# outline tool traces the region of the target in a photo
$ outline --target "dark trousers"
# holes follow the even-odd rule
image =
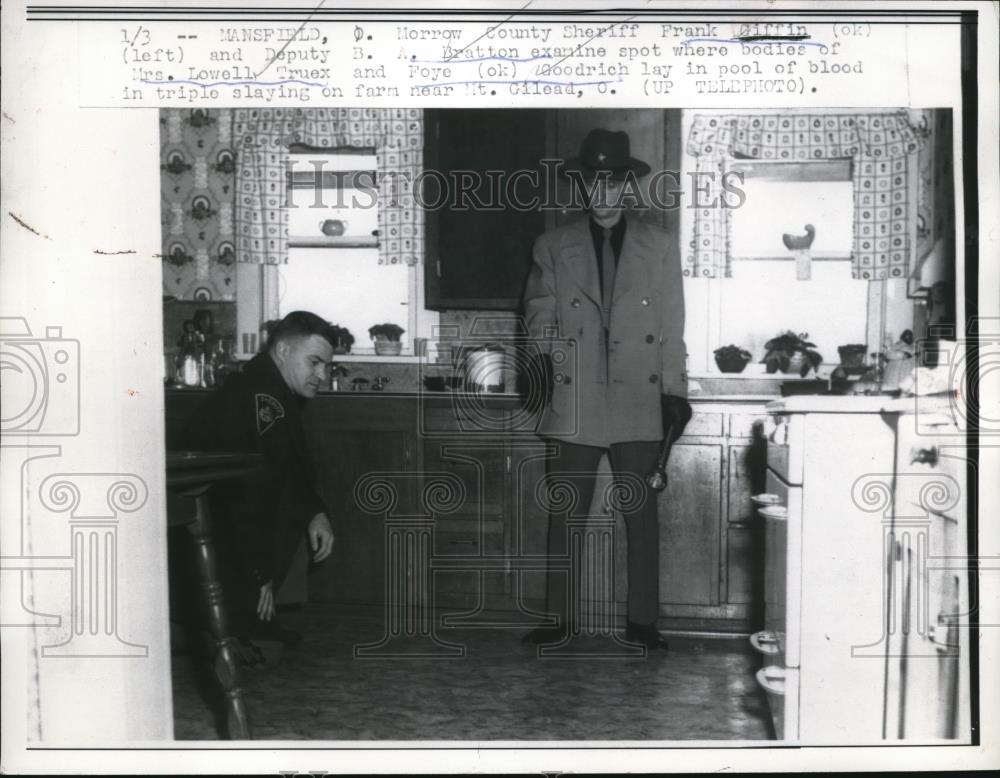
[[[654,470],[661,445],[659,441],[613,443],[608,451],[613,476],[621,485],[621,505],[627,532],[627,618],[642,625],[655,623],[658,615],[659,549],[659,529],[656,494],[645,485],[645,476]],[[567,554],[567,517],[587,517],[592,500],[598,466],[605,449],[557,441],[558,453],[546,464],[550,488],[557,492],[562,484],[572,486],[572,498],[566,504],[553,492],[550,498],[548,545],[549,559],[565,558]],[[565,621],[567,614],[569,573],[553,569],[549,566],[547,599],[548,609]]]

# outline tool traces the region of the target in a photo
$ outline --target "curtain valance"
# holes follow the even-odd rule
[[[399,184],[416,181],[422,169],[423,145],[423,117],[421,109],[358,109],[259,108],[235,110],[233,135],[238,148],[236,207],[237,261],[264,264],[281,264],[287,261],[288,211],[284,206],[286,190],[286,162],[289,145],[296,143],[333,148],[344,146],[373,147],[376,151],[379,179],[379,264],[417,264],[423,254],[423,212],[415,206],[412,186]]]
[[[854,225],[852,272],[855,278],[870,279],[906,276],[909,254],[907,156],[918,151],[921,141],[904,111],[860,114],[760,114],[695,115],[687,143],[687,152],[695,157],[700,186],[705,188],[698,201],[716,205],[695,210],[693,239],[685,261],[685,275],[697,277],[731,276],[727,207],[721,207],[721,178],[729,163],[736,158],[797,162],[852,157],[854,186]]]

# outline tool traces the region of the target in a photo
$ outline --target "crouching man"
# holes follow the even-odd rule
[[[254,357],[240,373],[234,375],[202,405],[185,430],[184,443],[189,450],[263,454],[264,467],[252,477],[213,488],[213,527],[232,632],[241,639],[281,641],[287,645],[297,643],[301,636],[279,626],[275,618],[275,597],[302,539],[309,543],[314,563],[329,558],[335,541],[327,509],[317,492],[315,472],[306,445],[301,413],[304,405],[326,382],[333,354],[334,336],[328,323],[313,313],[298,311],[286,315],[272,331],[265,351]]]

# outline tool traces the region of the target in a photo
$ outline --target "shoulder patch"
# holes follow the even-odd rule
[[[263,435],[278,419],[285,417],[285,411],[280,401],[268,394],[260,393],[256,393],[256,422],[259,435]]]

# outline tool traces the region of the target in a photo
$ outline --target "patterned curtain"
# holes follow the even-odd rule
[[[727,208],[722,207],[721,175],[733,157],[770,160],[804,161],[848,157],[853,159],[854,195],[854,223],[852,274],[855,279],[876,279],[906,276],[910,245],[907,227],[907,155],[917,152],[921,143],[905,112],[868,114],[696,115],[687,141],[687,152],[695,157],[701,191],[697,203],[704,206],[695,210],[693,238],[685,263],[684,275],[707,278],[731,275]]]
[[[272,109],[239,109],[235,111],[233,134],[238,146],[236,216],[237,258],[241,263],[280,264],[287,262],[288,212],[285,207],[286,171],[285,163],[289,144],[298,143],[321,147],[355,146],[375,148],[379,171],[379,265],[418,264],[423,254],[423,211],[415,207],[412,183],[422,171],[423,141],[423,115],[421,109],[321,109],[276,108]]]

